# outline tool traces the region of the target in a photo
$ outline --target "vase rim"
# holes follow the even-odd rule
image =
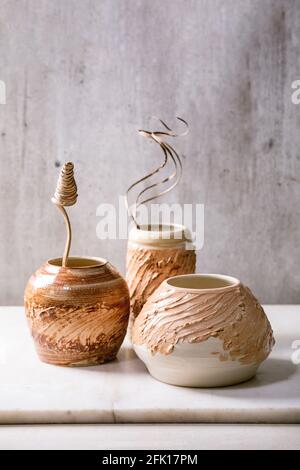
[[[129,236],[129,241],[134,243],[141,244],[165,247],[168,246],[172,246],[192,242],[191,237],[190,231],[183,225],[177,224],[145,224],[138,227],[134,227],[130,229]]]
[[[164,283],[171,287],[182,291],[198,293],[218,293],[222,292],[227,291],[240,285],[241,284],[240,280],[234,277],[228,275],[218,274],[202,273],[196,274],[189,274],[173,276],[165,280]]]
[[[103,258],[97,257],[89,257],[73,256],[68,258],[68,265],[64,267],[67,269],[87,269],[98,268],[107,264],[107,260]],[[49,259],[46,263],[52,267],[60,269],[62,268],[62,257],[55,258]]]
[[[165,232],[172,232],[185,231],[186,229],[187,228],[183,225],[174,223],[167,224],[163,223],[161,224],[156,223],[152,224],[142,224],[138,227],[134,227],[134,231],[135,230],[142,232],[160,232],[158,233]]]

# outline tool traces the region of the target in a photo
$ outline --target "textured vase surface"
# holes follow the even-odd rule
[[[274,343],[273,332],[265,312],[250,290],[233,277],[218,275],[199,275],[195,274],[170,278],[162,283],[147,301],[139,315],[134,322],[132,330],[132,341],[137,354],[145,363],[152,375],[159,380],[176,385],[209,387],[229,385],[247,380],[254,376],[259,364],[267,358]]]
[[[131,306],[130,326],[138,315],[148,298],[166,278],[180,274],[195,273],[196,256],[194,248],[186,239],[184,235],[184,228],[181,226],[167,226],[165,232],[170,232],[170,238],[163,238],[167,234],[163,235],[163,230],[149,230],[145,228],[130,230],[127,252],[126,273],[126,278],[130,292]]]
[[[69,258],[68,267],[61,267],[61,259],[53,259],[43,264],[31,277],[26,287],[25,294],[25,312],[38,355],[42,361],[53,364],[64,365],[89,365],[103,363],[114,359],[124,339],[128,323],[130,302],[127,284],[114,267],[104,260],[97,258]]]

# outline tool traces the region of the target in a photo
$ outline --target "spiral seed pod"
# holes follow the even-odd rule
[[[54,197],[52,197],[52,201],[63,214],[67,230],[67,239],[64,253],[62,261],[62,266],[67,266],[67,263],[70,250],[72,237],[72,233],[70,221],[67,213],[64,206],[71,206],[75,204],[77,200],[77,186],[74,177],[74,166],[72,162],[68,162],[64,164],[64,165],[60,173]]]
[[[68,162],[64,164],[64,165],[60,173],[54,197],[52,199],[53,203],[63,206],[71,206],[75,204],[78,196],[77,191],[77,186],[74,177],[74,166],[72,162]]]

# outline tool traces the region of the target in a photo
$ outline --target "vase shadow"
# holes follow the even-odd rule
[[[146,369],[143,363],[139,359],[134,351],[131,346],[123,346],[120,350],[115,359],[106,363],[102,364],[79,368],[83,371],[92,372],[104,372],[113,374],[116,373],[129,373],[136,374],[145,373]]]
[[[281,399],[299,398],[299,391],[297,387],[293,387],[289,379],[297,372],[297,366],[287,359],[277,358],[269,358],[260,366],[255,377],[245,382],[239,384],[226,387],[222,387],[209,390],[215,395],[249,399],[251,396],[254,401],[256,397],[259,398],[263,397],[271,400],[274,399]],[[255,393],[257,390],[257,396]]]
[[[256,387],[259,386],[263,386],[271,384],[285,381],[295,374],[297,366],[291,362],[291,360],[279,358],[269,358],[259,368],[255,377],[249,381],[248,384]]]

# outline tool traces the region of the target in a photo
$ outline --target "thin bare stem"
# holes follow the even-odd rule
[[[139,230],[140,226],[137,221],[137,208],[141,205],[156,199],[164,195],[173,189],[179,182],[182,172],[182,163],[180,157],[173,147],[162,139],[161,137],[174,137],[187,135],[189,130],[187,122],[181,118],[177,117],[178,120],[185,124],[186,128],[185,132],[180,134],[176,133],[163,121],[159,119],[160,122],[167,131],[148,131],[140,128],[139,133],[143,136],[151,139],[159,144],[164,156],[164,160],[161,165],[145,176],[135,182],[127,189],[125,201],[128,213]],[[147,186],[138,193],[136,197],[135,202],[131,207],[129,204],[129,193],[141,183],[146,181],[159,172],[167,165],[168,161],[171,161],[174,166],[174,171],[163,179]],[[153,189],[161,186],[165,187],[166,183],[173,180],[174,181],[169,187],[143,199],[141,197]]]
[[[66,268],[68,260],[71,244],[72,238],[72,233],[70,221],[69,217],[64,207],[58,204],[56,204],[57,208],[62,212],[66,226],[67,232],[67,238],[64,253],[62,262],[62,266]]]
[[[64,165],[60,173],[54,197],[51,198],[52,201],[62,213],[65,221],[67,232],[67,239],[64,253],[62,261],[62,266],[67,266],[71,243],[72,238],[72,234],[70,221],[67,213],[64,206],[71,206],[75,204],[77,200],[77,188],[74,176],[73,170],[74,166],[72,162],[68,162],[64,164]]]

